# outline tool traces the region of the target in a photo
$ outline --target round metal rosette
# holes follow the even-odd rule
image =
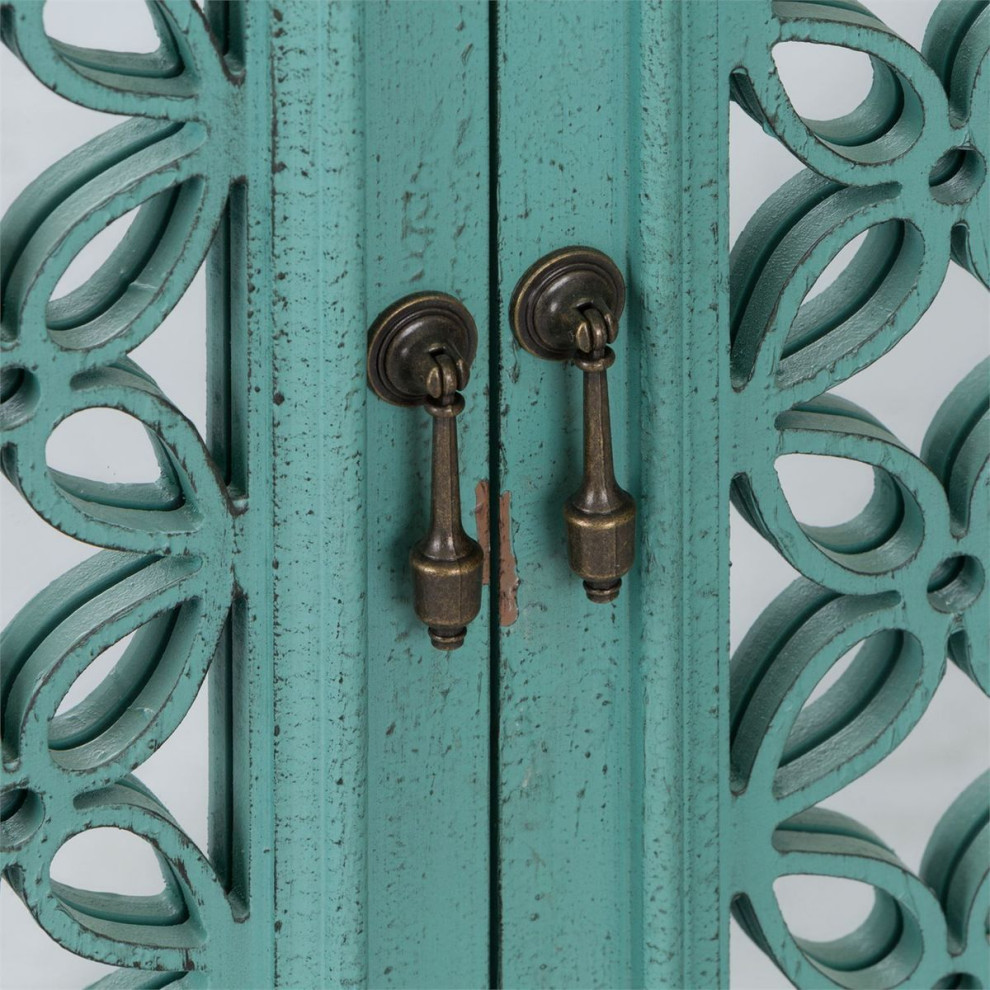
[[[412,406],[424,403],[430,396],[429,385],[430,375],[436,375],[436,354],[445,353],[453,360],[458,372],[458,389],[464,389],[477,350],[478,336],[475,322],[463,304],[452,296],[437,292],[422,292],[409,295],[392,304],[378,316],[369,329],[367,373],[370,387],[382,399],[399,406]]]
[[[531,266],[520,279],[512,295],[509,314],[511,326],[518,341],[525,350],[540,358],[562,361],[573,357],[575,349],[575,331],[584,318],[584,310],[591,307],[612,317],[611,324],[616,329],[624,306],[625,286],[621,272],[610,258],[592,247],[571,246],[550,253]]]

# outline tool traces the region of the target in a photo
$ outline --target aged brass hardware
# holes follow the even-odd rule
[[[483,556],[480,546],[464,532],[461,520],[457,443],[455,418],[464,408],[464,400],[458,390],[465,388],[477,347],[477,328],[467,309],[456,299],[443,293],[423,292],[404,297],[381,313],[369,329],[368,364],[369,387],[382,399],[403,407],[423,405],[433,420],[431,518],[429,532],[410,549],[416,615],[426,624],[434,647],[450,651],[463,645],[467,626],[480,611]]]
[[[609,344],[615,341],[626,292],[621,272],[607,256],[593,248],[574,246],[555,251],[536,262],[519,280],[510,303],[510,321],[517,340],[527,352],[544,359],[573,362],[584,374],[584,475],[581,487],[565,502],[564,509],[570,566],[583,580],[588,599],[600,603],[613,601],[619,593],[622,576],[629,571],[634,560],[636,507],[633,498],[617,484],[614,474],[606,371],[616,358]]]

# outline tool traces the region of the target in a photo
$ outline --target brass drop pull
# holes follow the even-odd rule
[[[622,576],[629,571],[634,560],[636,507],[633,498],[617,484],[614,473],[606,370],[614,363],[615,355],[609,345],[615,341],[626,289],[620,271],[606,255],[589,247],[568,247],[543,257],[524,274],[515,288],[510,305],[510,322],[519,344],[531,354],[548,360],[571,361],[584,373],[584,477],[580,488],[564,504],[570,566],[583,580],[588,599],[600,603],[613,601],[619,593]]]
[[[437,649],[454,650],[463,644],[467,625],[478,615],[481,601],[483,554],[479,544],[468,536],[461,523],[456,417],[464,408],[464,400],[458,391],[466,386],[477,347],[477,330],[471,315],[457,299],[443,293],[425,292],[404,297],[380,314],[369,329],[368,376],[370,387],[379,397],[399,406],[423,405],[433,420],[431,519],[429,531],[410,551],[416,615],[428,626],[431,641]]]

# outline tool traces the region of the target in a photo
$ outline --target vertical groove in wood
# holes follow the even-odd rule
[[[726,980],[726,913],[721,846],[727,774],[726,678],[728,545],[727,484],[719,468],[721,388],[727,381],[726,353],[720,330],[725,311],[727,243],[725,189],[727,142],[727,84],[719,76],[718,41],[719,6],[662,2],[638,6],[637,45],[632,47],[638,70],[633,147],[633,187],[637,207],[631,264],[632,298],[639,311],[641,515],[637,643],[642,711],[642,878],[642,978],[645,986],[719,986]]]
[[[220,985],[275,986],[275,805],[273,636],[274,552],[272,386],[273,341],[272,262],[274,251],[271,186],[272,138],[271,7],[267,4],[211,5],[210,17],[220,18],[227,33],[223,46],[243,69],[242,126],[237,129],[235,180],[208,265],[208,355],[211,390],[208,412],[210,444],[237,506],[235,550],[238,581],[227,625],[214,660],[210,685],[211,826],[210,847],[234,899],[248,915],[238,925],[239,938],[223,947],[221,971],[212,979]]]
[[[488,449],[489,479],[485,489],[488,496],[488,530],[490,549],[487,561],[490,579],[489,652],[488,802],[489,909],[488,956],[488,988],[503,987],[503,914],[501,848],[501,696],[502,674],[501,600],[503,592],[502,545],[509,547],[513,538],[510,514],[511,494],[502,493],[501,399],[502,395],[501,378],[503,354],[507,343],[503,335],[503,295],[499,286],[499,254],[501,219],[499,207],[501,166],[498,111],[501,72],[499,23],[501,7],[497,2],[488,2],[488,169],[489,256],[488,261],[489,301]],[[519,617],[515,596],[519,581],[514,578],[515,619]],[[504,499],[506,506],[504,516],[501,507]],[[511,567],[515,576],[515,559]]]

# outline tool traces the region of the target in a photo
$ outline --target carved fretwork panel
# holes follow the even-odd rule
[[[50,937],[75,953],[126,969],[100,982],[108,986],[202,985],[230,947],[248,907],[218,841],[214,856],[201,851],[134,772],[168,739],[192,706],[215,656],[225,656],[237,579],[234,550],[235,517],[247,507],[229,491],[223,416],[213,418],[211,446],[129,354],[160,326],[200,269],[226,215],[235,157],[228,152],[243,107],[238,67],[212,32],[228,28],[225,11],[213,10],[211,26],[195,4],[164,0],[148,5],[161,44],[153,54],[127,54],[78,48],[48,37],[41,2],[3,5],[2,40],[45,86],[77,104],[130,118],[84,145],[39,176],[12,205],[4,221],[2,269],[2,469],[37,514],[61,532],[102,550],[42,590],[10,623],[2,638],[3,874]],[[115,409],[143,425],[157,458],[158,478],[150,482],[118,484],[77,477],[49,467],[45,444],[58,425],[80,410]],[[54,857],[72,837],[98,827],[125,830],[147,843],[161,869],[162,891],[150,897],[74,888],[49,876]],[[59,280],[82,249],[106,226],[132,211],[137,215],[109,257],[79,288],[53,300]],[[131,636],[114,668],[78,704],[58,711],[77,679],[106,651]],[[213,383],[225,380],[213,366]]]
[[[733,461],[732,501],[744,519],[802,575],[757,618],[731,659],[731,833],[734,915],[795,985],[857,987],[984,987],[990,965],[987,927],[990,902],[987,776],[977,779],[945,810],[916,873],[865,825],[820,804],[882,762],[913,730],[942,680],[947,658],[970,677],[974,691],[990,692],[990,597],[986,587],[990,514],[988,483],[990,367],[983,361],[946,396],[916,454],[867,409],[829,392],[889,352],[916,325],[936,296],[951,263],[990,286],[990,185],[985,181],[990,144],[990,9],[985,2],[943,2],[934,13],[919,53],[858,2],[821,2],[726,5],[744,49],[732,77],[733,97],[749,116],[808,166],[763,203],[737,240],[731,254],[731,394],[727,398]],[[838,120],[807,120],[798,115],[776,69],[772,50],[780,42],[808,42],[865,52],[872,59],[873,86],[860,106]],[[847,459],[873,468],[873,495],[857,517],[833,526],[808,526],[797,519],[774,468],[776,458],[795,454]],[[791,934],[774,892],[774,880],[795,875],[843,878],[872,886],[875,906],[861,926],[834,942],[809,942]],[[823,292],[810,291],[834,258],[860,235],[865,235],[851,261]],[[810,699],[819,683],[855,649],[855,657],[825,691]]]

